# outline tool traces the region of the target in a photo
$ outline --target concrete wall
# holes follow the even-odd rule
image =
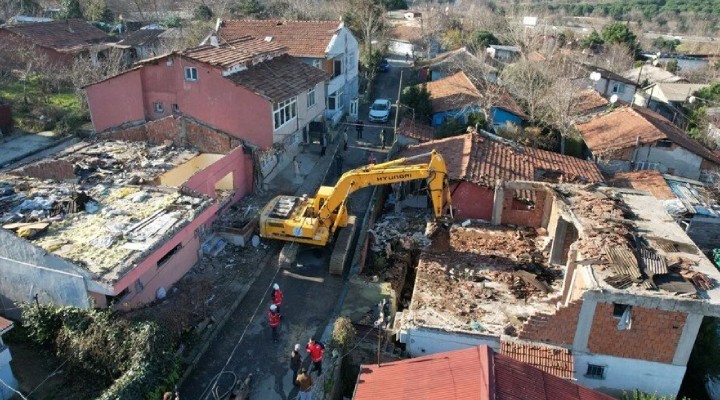
[[[407,54],[414,55],[414,45],[407,41],[394,39],[390,39],[388,42],[388,53],[404,56]]]
[[[143,260],[114,284],[114,295],[118,294],[127,288],[129,292],[121,300],[117,307],[125,309],[134,308],[155,300],[157,290],[161,287],[167,290],[188,272],[197,261],[198,257],[200,231],[214,219],[218,208],[217,204],[213,204],[184,228],[177,233],[154,252]],[[179,245],[181,246],[174,255],[161,264],[157,262]]]
[[[704,251],[711,251],[712,249],[720,247],[720,218],[702,217],[698,217],[696,216],[690,220],[690,224],[687,233],[696,245]]]
[[[437,329],[418,327],[412,327],[400,335],[401,343],[406,343],[406,348],[411,357],[416,357],[450,351],[464,349],[481,345],[487,345],[497,351],[500,349],[500,341],[499,337],[486,336],[482,335],[472,335],[455,332],[447,332]]]
[[[42,249],[6,230],[0,228],[0,313],[16,320],[20,317],[20,310],[16,307],[15,302],[31,302],[37,293],[40,303],[85,307],[89,307],[88,290],[89,285],[86,281],[90,276],[89,272],[85,271],[62,259],[46,252]]]
[[[9,348],[0,344],[0,378],[5,384],[0,386],[0,400],[11,399],[16,393],[9,388],[17,389],[18,383],[12,372],[10,363],[12,359]],[[6,387],[10,385],[10,388]]]
[[[614,395],[621,395],[623,391],[631,391],[635,389],[650,393],[656,393],[661,396],[666,395],[673,399],[679,390],[686,370],[686,366],[677,366],[655,362],[609,356],[603,355],[574,352],[575,378],[579,384]],[[605,379],[594,379],[586,376],[588,364],[605,366]]]
[[[619,100],[629,103],[634,102],[635,87],[631,85],[604,78],[602,78],[595,83],[595,89],[596,91],[609,97],[613,95],[613,94],[617,94]],[[613,87],[616,83],[624,87],[624,93],[613,92]]]
[[[293,134],[299,131],[301,132],[303,127],[307,127],[309,123],[322,114],[325,108],[325,82],[320,82],[315,87],[315,105],[308,107],[307,96],[307,89],[297,95],[297,115],[296,119],[282,126],[273,132],[275,142],[282,141],[285,136]]]
[[[87,99],[94,128],[98,132],[130,122],[146,120],[144,109],[145,105],[143,99],[141,77],[141,70],[134,70],[118,76],[96,85],[90,86],[86,88]]]
[[[673,144],[672,147],[643,146],[636,150],[634,159],[636,163],[643,162],[660,163],[660,172],[698,180],[700,177],[700,168],[703,158],[683,148]]]
[[[252,175],[253,168],[251,155],[245,155],[242,147],[239,147],[228,154],[217,159],[213,162],[205,166],[185,182],[183,185],[197,192],[203,193],[213,198],[217,198],[216,191],[216,185],[226,177],[229,173],[232,173],[232,189],[234,193],[232,201],[238,200],[252,191],[253,176]]]

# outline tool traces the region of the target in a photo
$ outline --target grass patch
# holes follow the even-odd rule
[[[89,120],[89,113],[84,108],[80,98],[76,93],[74,88],[66,87],[56,91],[44,90],[42,80],[38,75],[29,79],[26,83],[19,79],[11,78],[0,80],[0,99],[9,103],[12,108],[14,122],[16,127],[27,131],[36,132],[46,130],[54,130],[60,133],[73,133]]]

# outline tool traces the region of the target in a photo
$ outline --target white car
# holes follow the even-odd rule
[[[384,123],[388,121],[390,114],[391,106],[391,102],[386,99],[376,99],[370,108],[369,114],[369,118],[370,122],[382,122]]]

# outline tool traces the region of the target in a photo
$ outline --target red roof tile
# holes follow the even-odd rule
[[[544,172],[558,172],[563,182],[603,182],[603,177],[595,163],[549,151],[531,148],[510,142],[492,139],[483,135],[471,132],[463,135],[432,141],[409,147],[398,155],[403,157],[420,154],[436,148],[444,158],[448,167],[448,177],[453,180],[463,180],[489,187],[494,187],[497,180],[550,180],[542,176]]]
[[[48,22],[28,23],[9,26],[2,28],[17,35],[23,36],[34,44],[66,53],[73,53],[81,50],[86,47],[107,41],[108,37],[106,33],[92,25],[80,19],[65,20]]]
[[[417,140],[422,143],[427,141],[434,140],[434,133],[435,129],[430,125],[417,122],[411,119],[405,118],[399,123],[397,133],[406,137]]]
[[[568,349],[540,344],[511,341],[501,341],[501,346],[500,353],[516,360],[530,365],[543,371],[562,378],[570,379],[573,377],[574,367],[572,352]]]
[[[551,375],[531,366],[494,352],[487,346],[479,346],[466,349],[441,353],[378,365],[362,365],[355,389],[353,400],[369,400],[386,399],[401,400],[432,399],[463,400],[471,399],[486,400],[508,400],[512,399],[535,400],[611,400],[611,397],[577,385],[572,382]]]
[[[667,200],[676,199],[677,197],[674,193],[661,173],[655,170],[640,170],[642,171],[624,172],[615,173],[607,183],[615,187],[635,189],[648,192],[658,199]]]
[[[304,92],[317,84],[326,80],[328,76],[323,70],[314,67],[294,57],[287,55],[284,55],[256,64],[243,71],[228,76],[226,77],[237,84],[247,88],[264,97],[274,102],[281,101]]]
[[[215,47],[211,45],[206,45],[186,50],[181,53],[183,55],[194,60],[212,65],[219,66],[223,68],[252,64],[253,60],[265,56],[275,57],[283,54],[287,54],[287,48],[276,42],[268,42],[264,40],[252,38],[251,36],[246,36],[224,42],[219,47]]]
[[[439,112],[452,110],[465,107],[480,100],[481,96],[478,90],[475,86],[465,74],[464,72],[460,71],[454,74],[426,84],[426,88],[430,95],[433,112]]]
[[[13,326],[13,322],[2,317],[0,317],[0,334],[4,333],[10,330]]]
[[[691,138],[684,132],[662,116],[646,108],[624,106],[598,117],[587,123],[578,125],[578,129],[581,133],[585,142],[592,152],[597,155],[616,151],[633,147],[638,143],[642,145],[651,144],[662,139],[666,139],[712,162],[720,163],[720,158],[705,147]]]
[[[596,91],[592,89],[588,89],[582,91],[578,93],[576,102],[573,106],[573,112],[580,114],[588,112],[608,105],[609,101],[604,97]]]
[[[288,47],[290,55],[302,57],[326,57],[326,50],[337,30],[342,27],[341,22],[337,21],[298,21],[276,20],[223,20],[217,34],[224,40],[230,40],[245,36],[251,36],[262,39],[269,37],[281,44]]]

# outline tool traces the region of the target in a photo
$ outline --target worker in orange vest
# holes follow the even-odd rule
[[[273,283],[273,290],[271,293],[271,299],[272,303],[276,306],[278,314],[279,312],[280,314],[280,307],[282,304],[283,297],[283,293],[280,289],[279,285],[277,283]]]
[[[267,314],[268,322],[272,332],[272,337],[274,342],[278,342],[278,334],[277,330],[280,324],[281,316],[277,309],[278,308],[274,304],[270,306],[270,309]]]

